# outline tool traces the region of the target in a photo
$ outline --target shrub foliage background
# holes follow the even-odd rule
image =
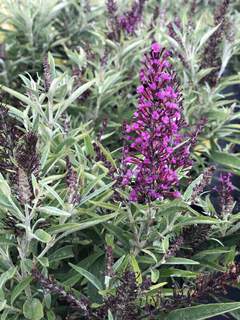
[[[206,319],[226,313],[234,319],[240,318],[239,283],[239,202],[238,183],[240,171],[239,146],[239,99],[240,15],[238,1],[124,1],[26,0],[2,0],[0,18],[0,79],[1,91],[0,124],[0,320],[27,319],[38,320],[109,319],[133,319]],[[161,101],[161,115],[168,102],[158,97],[154,85],[149,90],[153,75],[158,82],[154,59],[160,60],[158,43],[171,52],[165,76],[175,78],[173,89],[179,92],[179,116],[183,121],[177,121],[177,112],[171,120],[165,118],[160,121],[156,108],[152,128],[144,117],[144,130],[134,127],[134,122],[144,114],[143,102]],[[159,180],[160,172],[165,174],[162,155],[157,153],[163,146],[163,152],[175,155],[178,165],[170,165],[178,175],[170,181],[170,173]],[[147,193],[141,199],[132,193],[140,188],[136,179],[136,168],[145,174],[141,187]],[[145,142],[146,134],[165,122],[157,142]],[[152,162],[156,167],[155,176],[149,174],[147,156],[151,150]],[[167,123],[174,123],[181,129],[181,140],[172,125],[171,131],[167,131]],[[150,178],[158,184],[158,190],[146,190]],[[138,141],[141,148],[128,145]],[[165,148],[166,139],[174,148]],[[143,67],[145,75],[138,78]]]

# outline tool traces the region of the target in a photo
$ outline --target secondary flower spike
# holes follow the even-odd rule
[[[177,189],[179,181],[177,171],[181,168],[185,168],[191,166],[190,153],[190,143],[180,131],[185,125],[182,115],[182,98],[178,86],[175,73],[169,60],[170,52],[161,47],[158,43],[152,43],[150,54],[145,54],[140,72],[140,79],[141,85],[136,89],[139,96],[137,109],[134,113],[133,119],[130,124],[124,124],[124,135],[125,145],[123,149],[123,158],[122,160],[123,172],[121,179],[121,186],[131,186],[130,201],[145,203],[159,199],[171,197],[175,198],[181,196]]]
[[[123,15],[119,17],[119,24],[123,30],[125,30],[127,34],[133,35],[142,19],[143,12],[144,6],[146,0],[137,0],[139,1],[134,1],[130,10],[125,12],[124,13]]]
[[[106,6],[108,15],[109,27],[111,28],[111,32],[107,35],[111,38],[109,39],[114,39],[115,41],[119,41],[121,36],[121,31],[129,35],[133,35],[136,31],[138,29],[139,25],[142,20],[143,13],[146,0],[137,0],[133,1],[131,8],[129,10],[125,11],[120,15],[118,13],[118,9],[117,2],[114,0],[106,0]]]

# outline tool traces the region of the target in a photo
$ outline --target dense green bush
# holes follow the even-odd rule
[[[238,298],[239,261],[239,200],[238,185],[240,161],[238,152],[239,134],[239,84],[240,15],[237,1],[158,1],[154,0],[122,1],[28,0],[2,0],[1,24],[0,77],[1,92],[0,121],[0,320],[26,319],[41,320],[106,319],[110,320],[157,319],[172,320],[209,319],[214,316],[227,313],[234,319],[239,319],[240,302]],[[140,105],[147,101],[159,107],[150,112]],[[166,101],[158,95],[159,85],[170,94]],[[174,113],[165,106],[170,100],[173,105]],[[237,289],[236,298],[227,294]]]

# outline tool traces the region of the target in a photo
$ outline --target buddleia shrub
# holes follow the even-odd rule
[[[227,38],[231,23],[237,23],[238,14],[233,3],[208,1],[172,2],[139,1],[122,3],[109,0],[103,3],[67,1],[45,4],[31,1],[25,12],[34,27],[32,47],[28,45],[30,40],[17,23],[23,17],[11,14],[17,8],[24,13],[25,4],[13,2],[4,15],[11,17],[15,36],[22,34],[22,41],[5,38],[7,55],[21,55],[27,59],[5,67],[1,87],[0,124],[0,299],[1,319],[58,320],[91,319],[124,320],[143,319],[209,319],[226,314],[237,320],[240,303],[231,293],[239,287],[239,232],[238,189],[235,182],[239,174],[238,143],[238,101],[225,91],[239,82],[239,76],[232,70],[229,76],[226,71],[228,63],[232,64],[239,51],[238,31],[233,39]]]

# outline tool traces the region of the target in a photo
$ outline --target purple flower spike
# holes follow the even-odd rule
[[[137,0],[133,1],[131,8],[129,10],[122,12],[122,15],[119,15],[117,11],[118,8],[115,0],[106,0],[106,5],[109,18],[109,23],[111,30],[109,34],[109,38],[118,41],[120,40],[120,36],[122,31],[127,35],[131,35],[135,34],[142,20],[143,13],[146,0]]]
[[[219,197],[220,197],[219,201],[221,212],[221,216],[224,216],[230,214],[233,208],[234,203],[234,199],[232,194],[234,189],[234,187],[231,181],[233,174],[228,172],[224,172],[222,173],[221,173],[219,181],[220,181],[219,191]]]
[[[139,96],[137,109],[130,124],[124,124],[124,137],[126,144],[123,149],[123,160],[122,158],[123,172],[121,178],[121,185],[125,187],[127,185],[131,186],[130,201],[145,203],[158,199],[171,198],[177,198],[181,196],[177,188],[179,182],[177,172],[180,168],[186,168],[191,166],[190,153],[190,143],[180,131],[185,125],[182,116],[181,94],[179,91],[175,73],[172,70],[171,64],[168,60],[170,53],[163,48],[157,43],[153,43],[151,47],[150,53],[146,54],[142,63],[143,67],[140,71],[140,77],[141,85],[136,89]]]
[[[123,13],[123,15],[119,17],[119,23],[122,29],[123,30],[128,34],[133,35],[142,19],[143,10],[144,8],[144,4],[146,0],[139,0],[133,2],[131,9]]]
[[[107,10],[109,14],[114,15],[116,14],[117,10],[118,9],[117,4],[115,0],[107,0],[106,3]]]

